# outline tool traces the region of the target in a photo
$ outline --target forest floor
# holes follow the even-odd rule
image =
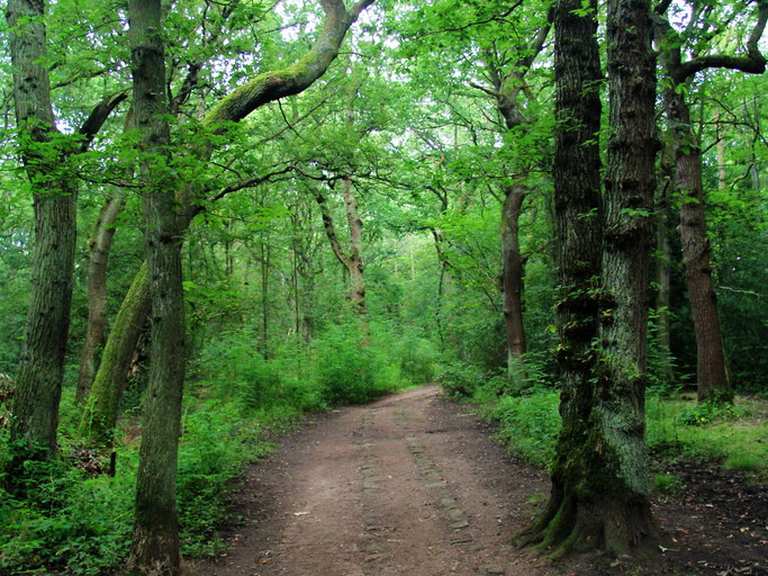
[[[590,555],[554,562],[511,544],[512,536],[529,522],[548,494],[547,474],[509,456],[492,438],[493,428],[475,416],[469,407],[442,398],[437,387],[425,387],[386,398],[367,406],[347,408],[311,418],[300,430],[284,438],[273,456],[251,467],[234,504],[243,521],[228,529],[229,552],[216,560],[191,564],[189,574],[203,576],[431,576],[604,575],[707,574],[715,576],[768,576],[768,491],[750,484],[741,476],[715,467],[678,462],[673,471],[687,480],[684,493],[654,499],[654,512],[667,537],[656,555],[641,562]]]

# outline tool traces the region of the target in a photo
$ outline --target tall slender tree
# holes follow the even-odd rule
[[[29,456],[45,457],[55,450],[64,362],[68,336],[75,253],[77,180],[71,159],[86,150],[113,109],[125,98],[125,94],[111,95],[95,107],[76,134],[66,135],[58,130],[53,110],[47,59],[46,14],[47,3],[42,0],[8,0],[7,19],[10,29],[9,40],[13,72],[14,97],[18,136],[18,148],[32,189],[35,218],[35,235],[32,260],[32,283],[24,349],[19,369],[11,435],[14,446],[20,450],[14,464]]]
[[[702,177],[702,155],[699,141],[692,124],[690,105],[687,93],[692,81],[699,72],[714,68],[731,69],[753,74],[762,74],[766,68],[766,60],[760,50],[759,43],[768,21],[768,0],[757,0],[757,18],[746,43],[746,54],[710,53],[701,54],[696,45],[685,51],[683,45],[698,34],[710,39],[727,27],[716,23],[714,12],[715,5],[694,2],[686,29],[681,33],[673,28],[666,13],[672,4],[671,0],[666,0],[658,5],[654,33],[661,52],[660,60],[665,71],[664,103],[676,165],[676,187],[681,197],[680,218],[680,232],[687,284],[697,348],[697,365],[698,397],[700,401],[732,401],[733,391],[729,376],[712,273],[711,254],[706,221],[706,199]]]

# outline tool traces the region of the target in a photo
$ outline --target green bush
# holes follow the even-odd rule
[[[490,414],[499,424],[498,437],[506,447],[527,461],[539,466],[548,467],[553,463],[557,440],[562,425],[558,411],[559,393],[554,391],[538,391],[530,396],[503,396]]]
[[[374,334],[365,339],[355,325],[340,325],[329,328],[315,343],[317,358],[317,377],[324,399],[329,405],[356,404],[366,403],[380,396],[398,389],[401,385],[399,364],[389,357],[384,348]]]
[[[400,361],[400,368],[403,378],[415,385],[427,384],[433,382],[435,378],[435,369],[438,359],[438,354],[433,343],[425,338],[419,337],[410,332],[400,339],[398,354]]]
[[[684,483],[680,477],[676,475],[667,473],[659,473],[654,476],[654,488],[656,492],[667,494],[676,494],[683,490],[684,486]]]
[[[500,396],[519,396],[528,394],[537,389],[546,389],[549,377],[546,371],[546,362],[542,356],[528,353],[521,359],[514,359],[511,367],[503,373],[490,376],[481,384],[475,388],[472,399],[481,404],[495,403]]]
[[[266,360],[256,350],[257,338],[250,330],[242,330],[224,334],[204,346],[194,371],[198,378],[197,387],[206,389],[208,394],[218,398],[235,400],[247,411],[268,411],[273,409],[320,410],[325,408],[320,388],[311,375],[302,372],[310,360],[306,352],[289,348],[281,349],[275,357]]]
[[[449,363],[443,366],[438,378],[441,385],[447,394],[456,398],[469,398],[473,396],[476,390],[484,384],[485,378],[483,371],[476,366],[456,361]]]
[[[690,426],[701,426],[712,423],[717,420],[724,421],[729,421],[738,419],[748,414],[744,408],[731,404],[727,404],[711,402],[703,402],[688,407],[681,412],[678,416],[678,421],[682,424]]]
[[[63,458],[27,466],[28,481],[26,498],[19,500],[0,490],[0,572],[6,570],[11,573],[47,573],[50,568],[79,576],[87,576],[103,574],[119,564],[128,553],[132,521],[134,474],[118,474],[114,479],[104,476],[89,478]]]

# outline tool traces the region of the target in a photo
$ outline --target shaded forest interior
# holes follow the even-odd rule
[[[409,388],[439,383],[446,397],[469,404],[497,430],[496,439],[517,459],[550,475],[551,489],[508,542],[567,563],[581,552],[623,559],[664,553],[675,534],[657,519],[660,501],[677,500],[697,509],[732,486],[742,507],[765,510],[768,475],[768,191],[768,141],[764,132],[767,0],[554,0],[472,2],[191,0],[7,0],[0,32],[3,40],[0,217],[0,574],[180,575],[186,559],[219,557],[229,548],[221,530],[234,522],[233,498],[247,469],[274,449],[274,440],[311,414],[368,402]],[[730,550],[768,548],[768,526],[747,527]],[[768,574],[751,553],[719,574]]]

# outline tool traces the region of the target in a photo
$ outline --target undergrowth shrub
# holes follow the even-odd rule
[[[499,423],[498,437],[507,448],[529,462],[542,467],[548,467],[553,463],[557,439],[560,431],[561,423],[558,411],[558,391],[537,391],[533,394],[525,396],[503,396],[492,410],[491,417]]]
[[[660,344],[660,332],[661,328],[660,311],[651,309],[649,313],[647,340],[647,366],[646,377],[648,390],[654,394],[669,395],[679,389],[679,383],[675,375],[678,369],[676,359],[669,350],[664,350]]]
[[[438,378],[441,385],[447,394],[455,398],[468,398],[472,397],[477,389],[482,386],[485,380],[485,376],[482,370],[476,366],[458,361],[446,363],[442,366]]]
[[[204,409],[186,413],[183,420],[184,433],[179,449],[177,490],[179,517],[184,554],[194,556],[212,555],[221,550],[223,543],[214,536],[214,530],[227,518],[229,511],[227,504],[231,489],[235,486],[232,481],[238,476],[246,465],[269,452],[270,445],[259,440],[260,424],[256,421],[242,419],[239,406],[232,403],[208,403]]]
[[[240,330],[224,334],[204,346],[194,370],[199,379],[198,388],[207,388],[208,394],[217,398],[236,400],[245,411],[283,409],[291,409],[299,412],[307,410],[319,410],[325,407],[319,385],[310,374],[304,374],[304,369],[310,360],[306,352],[286,347],[280,350],[276,356],[267,360],[256,351],[257,337],[251,330]]]
[[[473,394],[473,401],[482,404],[495,403],[500,396],[519,396],[545,389],[550,380],[545,359],[539,354],[528,353],[522,359],[513,359],[511,367],[505,372],[493,375],[487,378],[479,385],[475,387]]]
[[[48,573],[52,569],[78,576],[95,576],[108,572],[123,560],[129,551],[132,523],[134,474],[119,474],[114,478],[103,476],[89,478],[63,458],[59,457],[47,462],[39,462],[26,468],[28,480],[26,497],[18,500],[0,488],[0,573]]]
[[[690,426],[702,426],[717,421],[730,421],[738,419],[748,415],[748,411],[744,408],[731,403],[701,402],[686,408],[678,415],[678,421],[682,424]]]
[[[396,358],[391,357],[380,335],[373,332],[365,338],[354,324],[331,326],[314,344],[317,357],[317,379],[325,401],[330,405],[353,404],[365,403],[387,393],[395,391],[401,387],[400,365]]]
[[[416,385],[431,383],[435,378],[435,368],[439,355],[433,342],[409,332],[402,336],[399,340],[398,352],[402,377],[411,384]]]

